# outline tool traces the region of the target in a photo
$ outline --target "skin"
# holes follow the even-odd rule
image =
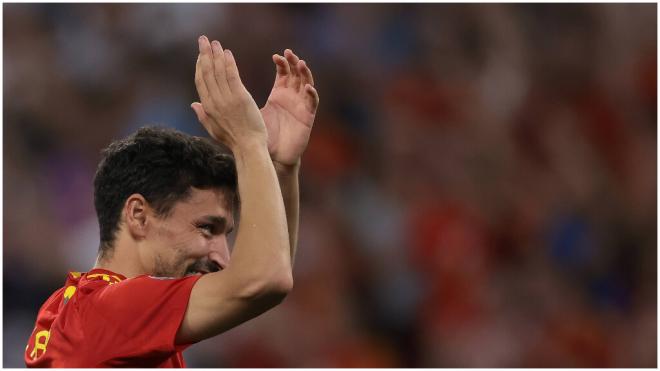
[[[291,260],[294,260],[297,247],[297,240],[299,220],[299,174],[302,156],[307,146],[319,103],[319,96],[314,84],[314,79],[311,70],[305,61],[301,59],[290,49],[284,49],[283,55],[275,54],[271,57],[276,68],[276,73],[273,87],[265,105],[260,111],[266,127],[268,136],[268,149],[276,171],[286,211],[289,239]],[[195,102],[191,105],[201,123],[208,118],[201,103]]]
[[[302,155],[307,146],[319,103],[319,97],[314,85],[312,73],[305,61],[300,59],[292,50],[286,49],[283,57],[277,54],[273,55],[273,61],[276,66],[276,78],[271,93],[261,112],[265,122],[268,134],[268,147],[278,178],[286,211],[290,245],[291,260],[293,264],[297,247],[297,241],[299,221],[299,173]]]
[[[237,232],[231,263],[227,239],[234,222],[223,191],[192,189],[190,198],[177,202],[168,217],[158,217],[145,199],[139,194],[130,195],[124,206],[120,227],[113,251],[108,258],[97,262],[97,267],[111,270],[129,277],[145,274],[181,277],[190,274],[204,274],[193,287],[187,310],[177,335],[176,343],[190,343],[214,336],[252,318],[277,305],[292,288],[292,263],[296,248],[298,225],[298,177],[302,154],[307,146],[319,100],[310,69],[290,49],[272,57],[276,67],[275,83],[269,99],[260,111],[241,81],[233,54],[203,36],[199,40],[200,53],[196,66],[195,83],[201,100],[191,105],[199,120],[211,137],[229,147],[233,152],[237,168],[239,193],[241,197],[241,226]],[[214,227],[207,226],[211,216],[222,221]]]
[[[229,246],[227,238],[234,228],[234,222],[226,191],[217,189],[203,190],[192,188],[190,197],[176,203],[166,217],[158,216],[145,199],[139,194],[130,195],[124,207],[121,224],[126,227],[120,228],[111,258],[97,263],[96,267],[110,270],[130,277],[142,274],[164,277],[182,277],[193,274],[205,274],[223,269],[228,265],[230,257]]]
[[[208,273],[223,269],[228,265],[230,255],[227,237],[233,229],[234,221],[226,200],[225,193],[219,190],[203,190],[193,189],[190,198],[175,205],[169,217],[155,221],[153,230],[154,236],[148,240],[156,246],[165,246],[158,262],[153,269],[156,276],[182,277],[183,275]]]
[[[319,97],[314,85],[313,75],[308,65],[289,48],[281,54],[274,54],[272,58],[276,68],[276,75],[270,96],[260,111],[267,129],[269,150],[282,192],[286,211],[289,234],[291,258],[295,256],[298,226],[298,180],[301,158],[309,139],[319,102]],[[190,200],[177,203],[167,219],[161,220],[151,212],[159,232],[153,240],[153,253],[130,254],[136,249],[122,247],[127,245],[126,228],[121,228],[112,259],[98,262],[95,267],[109,269],[129,277],[141,274],[150,274],[158,276],[180,277],[195,272],[208,273],[228,266],[230,258],[227,235],[233,227],[233,217],[226,207],[226,201],[220,190],[214,191],[220,201],[211,203],[218,208],[217,216],[230,221],[225,224],[232,227],[219,231],[216,227],[212,240],[205,244],[190,235],[209,233],[198,228],[194,234],[190,227],[195,216],[204,214],[204,203],[195,202],[198,197],[204,197],[209,191],[193,190]],[[138,199],[141,207],[149,207],[141,195],[132,195],[126,203],[121,224],[125,221],[134,206],[130,200]],[[192,107],[201,123],[209,118],[200,102],[194,102]],[[181,209],[191,215],[190,219],[178,215]],[[208,251],[207,255],[199,256],[199,251]],[[195,210],[194,205],[200,205],[200,210]],[[148,235],[147,240],[151,241],[152,237]],[[221,245],[216,250],[215,245]]]
[[[287,48],[282,55],[274,54],[272,58],[276,68],[276,74],[274,84],[266,104],[260,111],[268,132],[268,148],[272,161],[284,167],[291,167],[299,165],[300,159],[307,146],[319,103],[319,97],[314,85],[312,73],[305,61],[300,59],[294,52]],[[202,104],[194,101],[191,106],[202,123],[209,118]]]

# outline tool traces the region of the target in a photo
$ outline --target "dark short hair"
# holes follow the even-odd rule
[[[234,160],[229,151],[209,139],[191,136],[172,129],[156,127],[143,127],[130,136],[113,142],[102,151],[102,159],[99,164],[94,179],[94,202],[100,228],[100,251],[102,255],[112,248],[125,201],[131,194],[140,193],[154,209],[157,215],[166,217],[176,202],[185,200],[191,193],[191,187],[202,189],[219,189],[225,192],[232,204],[232,210],[238,206],[237,179]]]

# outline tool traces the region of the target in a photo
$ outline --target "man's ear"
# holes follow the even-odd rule
[[[146,230],[148,219],[148,214],[150,210],[149,204],[143,196],[139,194],[132,194],[126,200],[123,211],[127,228],[132,237],[140,240],[146,236]]]

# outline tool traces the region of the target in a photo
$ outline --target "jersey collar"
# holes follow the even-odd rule
[[[120,282],[126,279],[126,277],[118,273],[113,272],[108,270],[99,268],[95,268],[86,273],[78,272],[69,272],[70,279],[77,280],[83,277],[88,280],[102,280],[108,282],[112,284]]]

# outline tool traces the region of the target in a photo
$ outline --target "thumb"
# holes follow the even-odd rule
[[[206,121],[207,116],[205,112],[201,103],[197,102],[192,102],[191,107],[194,111],[197,116],[197,117],[201,124],[202,122]]]

